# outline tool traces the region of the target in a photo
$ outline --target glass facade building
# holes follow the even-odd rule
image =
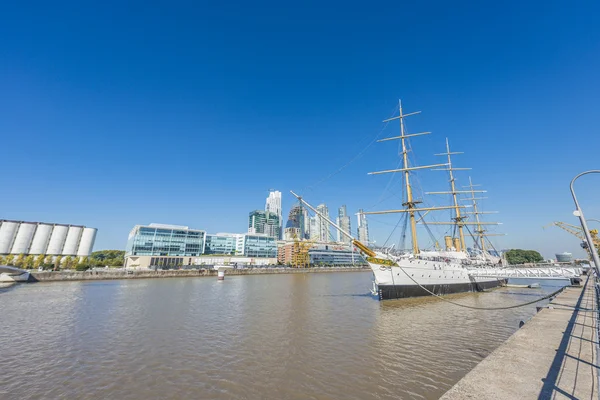
[[[249,213],[249,217],[248,230],[249,233],[262,233],[272,237],[279,238],[281,234],[280,218],[276,213],[268,211],[256,210]]]
[[[233,255],[242,254],[243,250],[239,248],[238,242],[239,242],[242,235],[230,234],[207,234],[205,247],[204,254],[225,255]]]
[[[275,237],[264,235],[259,235],[245,234],[243,240],[244,256],[249,257],[262,257],[277,258],[277,241]]]
[[[198,256],[204,253],[206,231],[189,229],[185,226],[151,224],[147,226],[136,225],[130,233],[126,249],[126,256]]]

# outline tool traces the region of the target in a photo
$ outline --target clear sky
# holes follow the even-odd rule
[[[185,2],[49,2],[19,1],[0,4],[0,183],[0,218],[81,224],[99,228],[95,249],[124,248],[131,227],[152,222],[180,224],[213,232],[244,232],[249,210],[262,209],[270,188],[282,190],[285,215],[293,202],[289,189],[301,192],[310,203],[326,202],[332,214],[344,203],[350,211],[398,207],[399,177],[367,176],[367,172],[397,167],[397,142],[380,143],[364,148],[376,137],[397,135],[398,125],[382,125],[401,97],[406,111],[424,111],[406,122],[409,132],[432,131],[432,135],[413,139],[411,157],[419,164],[434,162],[448,136],[453,150],[466,152],[455,158],[455,165],[474,168],[457,176],[464,185],[470,175],[488,191],[483,209],[500,211],[501,231],[509,234],[496,241],[499,248],[535,248],[549,256],[558,251],[578,251],[578,241],[558,228],[541,229],[555,219],[577,224],[568,187],[571,177],[584,170],[598,168],[600,85],[600,2],[516,1],[490,2],[439,1],[347,2]],[[588,218],[600,218],[600,176],[589,176],[578,181],[577,192]],[[378,244],[384,242],[399,216],[370,218],[370,231]],[[423,190],[446,190],[443,172],[427,171],[418,174]],[[361,153],[358,158],[337,174],[321,181]]]

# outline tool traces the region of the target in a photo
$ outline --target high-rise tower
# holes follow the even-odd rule
[[[329,214],[327,206],[324,204],[319,204],[316,209],[319,213],[325,217],[323,218],[317,214],[318,238],[319,241],[324,242],[330,242],[330,227],[328,222],[325,218],[329,218]]]
[[[346,205],[342,205],[338,210],[337,225],[341,227],[343,231],[348,232],[346,233],[351,234],[351,223],[350,218],[347,214],[347,210]],[[347,236],[342,234],[338,229],[337,231],[337,241],[349,244],[351,243],[351,239]]]
[[[368,245],[369,241],[368,225],[367,222],[366,215],[364,214],[362,209],[360,209],[357,215],[358,219],[358,226],[357,230],[358,234],[358,240],[363,243]]]
[[[279,234],[278,239],[281,239],[282,231],[283,231],[282,226],[283,222],[282,211],[282,199],[280,191],[271,190],[266,200],[265,211],[267,211],[275,214],[278,216],[279,224],[279,230],[278,228]]]

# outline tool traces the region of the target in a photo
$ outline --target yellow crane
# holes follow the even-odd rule
[[[556,226],[577,237],[582,241],[581,246],[587,250],[589,256],[590,255],[585,236],[583,229],[579,226],[573,225],[558,221],[555,221],[548,225],[548,226],[552,225]],[[596,250],[600,249],[600,239],[597,234],[599,233],[597,229],[591,229],[590,233],[594,246]]]
[[[291,251],[291,258],[292,266],[298,268],[308,268],[310,265],[309,249],[315,244],[315,240],[308,240],[299,238],[297,233],[295,231],[293,234],[293,243]]]

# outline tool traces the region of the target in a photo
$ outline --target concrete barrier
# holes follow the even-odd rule
[[[218,271],[211,269],[185,270],[132,270],[128,271],[122,270],[113,270],[109,269],[100,271],[51,271],[31,272],[29,280],[33,282],[62,281],[107,280],[122,279],[135,279],[158,278],[181,277],[216,276]],[[369,267],[326,267],[304,268],[281,268],[252,268],[232,269],[227,271],[227,276],[242,275],[285,274],[320,273],[369,271]]]

